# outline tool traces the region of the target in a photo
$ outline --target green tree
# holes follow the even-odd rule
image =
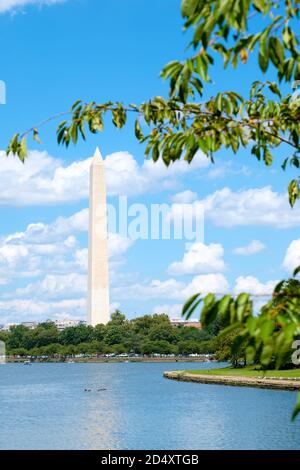
[[[28,355],[29,353],[27,349],[23,348],[16,348],[14,349],[10,349],[6,352],[10,355],[16,356],[20,356],[23,357]]]
[[[102,324],[99,324],[95,326],[93,332],[93,337],[95,340],[102,341],[104,340],[106,330],[106,326]]]
[[[188,354],[199,353],[199,343],[193,340],[181,340],[183,341],[179,341],[177,345],[179,354],[187,355]]]
[[[178,335],[177,331],[171,324],[165,323],[167,324],[158,324],[151,327],[149,331],[149,339],[153,341],[159,341],[176,342]]]
[[[137,333],[141,333],[146,334],[154,323],[155,321],[152,315],[145,315],[141,317],[138,317],[132,320],[133,327],[135,332]]]
[[[165,340],[147,340],[142,344],[141,349],[143,354],[172,354],[176,352],[176,347]]]
[[[128,353],[128,349],[127,348],[124,344],[120,343],[116,343],[111,346],[111,352],[117,354]]]
[[[50,344],[52,343],[48,344],[39,348],[39,350],[42,355],[49,356],[55,356],[57,353],[58,355],[58,344],[56,343]]]
[[[110,324],[108,325],[107,325],[105,337],[104,339],[106,344],[111,345],[121,343],[123,339],[125,331],[123,326],[118,324]]]
[[[93,327],[84,325],[77,325],[79,326],[65,328],[64,330],[60,332],[59,337],[59,341],[61,344],[68,345],[77,345],[83,342],[87,342],[92,340],[94,331]]]
[[[26,343],[26,337],[30,331],[28,328],[22,325],[15,325],[17,326],[12,326],[10,330],[10,333],[7,338],[7,347],[10,349],[15,349],[24,347]]]
[[[219,361],[230,361],[233,367],[237,367],[241,365],[245,366],[247,361],[246,360],[246,347],[245,342],[241,341],[240,332],[240,328],[235,329],[235,330],[223,333],[216,338],[215,347],[215,358]]]
[[[290,279],[281,281],[274,289],[271,300],[263,306],[259,315],[254,314],[252,301],[248,294],[242,293],[235,299],[230,294],[217,299],[215,295],[211,294],[204,296],[197,294],[190,298],[183,307],[183,315],[188,319],[197,308],[201,307],[201,322],[205,328],[212,324],[219,315],[224,323],[230,325],[221,332],[225,349],[231,345],[231,353],[226,350],[234,358],[233,363],[237,364],[242,354],[248,362],[258,362],[264,369],[276,367],[278,369],[290,364],[293,351],[293,342],[300,337],[300,281],[294,277]],[[294,419],[300,411],[300,397],[293,414]],[[300,271],[300,267],[293,272],[295,277]]]
[[[111,318],[109,323],[107,324],[112,325],[110,324],[118,325],[122,325],[126,322],[126,318],[124,314],[119,310],[117,310],[111,314]]]
[[[33,330],[27,335],[28,339],[29,344],[31,341],[32,346],[38,346],[36,347],[45,346],[58,342],[59,334],[56,325],[50,322],[48,323],[43,323],[38,325],[38,327]]]
[[[9,333],[5,331],[0,331],[0,341],[2,341],[6,343],[8,339],[9,335]]]

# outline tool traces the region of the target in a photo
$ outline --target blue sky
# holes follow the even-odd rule
[[[161,203],[186,202],[205,205],[205,244],[186,245],[186,240],[128,240],[114,234],[110,242],[111,298],[112,308],[118,306],[130,317],[142,314],[165,311],[176,317],[183,301],[192,293],[203,290],[239,292],[244,289],[254,294],[268,294],[277,280],[290,274],[296,263],[300,264],[299,206],[292,211],[287,204],[286,188],[291,172],[283,173],[279,167],[285,149],[275,152],[275,163],[271,170],[254,160],[249,150],[241,150],[236,157],[222,150],[216,157],[216,165],[211,165],[200,153],[190,169],[181,163],[168,172],[160,163],[156,166],[144,162],[143,147],[135,140],[130,124],[121,132],[108,125],[103,134],[89,137],[87,141],[67,150],[56,145],[55,124],[47,125],[41,133],[42,144],[30,143],[30,159],[24,166],[14,158],[6,158],[3,151],[13,133],[24,130],[52,115],[67,110],[76,99],[104,101],[113,100],[138,103],[154,95],[167,95],[167,86],[159,77],[159,72],[168,61],[184,57],[188,36],[183,33],[179,0],[111,0],[107,2],[103,0],[0,0],[0,23],[2,42],[0,77],[7,84],[7,104],[0,107],[1,186],[0,191],[0,323],[70,317],[85,318],[88,172],[91,157],[97,144],[106,160],[109,201],[116,205],[118,194],[128,195],[129,203]],[[246,94],[250,82],[263,78],[252,57],[248,63],[235,70],[224,70],[218,62],[212,74],[212,83],[207,86],[206,97],[221,90],[235,89]]]

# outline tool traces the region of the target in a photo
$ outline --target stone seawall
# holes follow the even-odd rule
[[[183,371],[167,371],[162,375],[168,379],[181,381],[194,382],[205,384],[215,384],[233,386],[240,386],[272,389],[296,391],[300,391],[300,379],[270,378],[231,376],[205,375],[188,373]]]

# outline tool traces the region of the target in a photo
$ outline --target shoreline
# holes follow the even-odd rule
[[[111,358],[101,357],[97,358],[93,357],[94,358],[49,358],[45,359],[39,358],[39,359],[19,358],[7,358],[6,363],[22,363],[30,361],[30,363],[147,363],[156,363],[193,362],[201,363],[206,362],[216,362],[203,357],[192,358],[186,357],[141,357],[115,358]]]
[[[172,380],[201,383],[204,384],[210,384],[230,386],[239,386],[260,388],[277,390],[300,391],[300,380],[295,379],[277,378],[256,377],[230,376],[226,376],[193,374],[182,371],[167,371],[163,373],[163,377]]]

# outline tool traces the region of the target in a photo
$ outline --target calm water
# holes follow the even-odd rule
[[[34,364],[29,367],[16,364],[0,365],[0,418],[1,422],[0,449],[211,449],[300,449],[300,422],[290,423],[290,414],[296,398],[295,392],[274,391],[177,382],[162,378],[163,370],[208,368],[209,364],[160,363],[156,364],[117,363],[113,364]],[[84,392],[84,388],[91,388],[92,392]],[[98,392],[99,387],[108,389]]]

